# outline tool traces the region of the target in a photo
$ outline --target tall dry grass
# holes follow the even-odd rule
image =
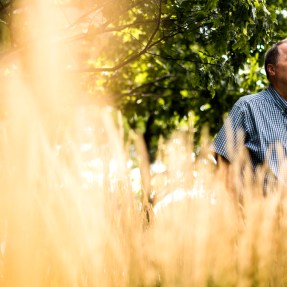
[[[0,286],[14,287],[65,286],[274,286],[287,286],[286,269],[287,233],[286,200],[283,187],[262,196],[262,173],[258,172],[257,181],[253,182],[248,175],[248,165],[245,169],[245,180],[241,180],[243,156],[238,157],[241,162],[232,166],[230,180],[233,184],[231,189],[226,187],[224,178],[209,160],[204,148],[200,156],[194,160],[190,136],[176,135],[160,147],[160,159],[166,166],[165,172],[150,177],[149,165],[139,160],[143,174],[144,206],[139,204],[139,200],[132,190],[126,162],[129,158],[119,133],[114,124],[108,108],[78,105],[79,89],[76,76],[71,79],[62,69],[62,49],[57,45],[52,45],[55,34],[50,20],[53,16],[45,5],[45,1],[38,1],[32,8],[32,45],[27,52],[15,58],[18,69],[1,76],[1,93],[5,115],[0,128]],[[148,204],[149,191],[154,193],[154,204],[159,200],[155,214]],[[163,201],[169,194],[174,194],[173,201]],[[139,149],[138,157],[144,158],[144,151]]]

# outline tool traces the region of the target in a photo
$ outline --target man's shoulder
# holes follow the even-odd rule
[[[261,104],[265,102],[269,102],[268,92],[268,88],[257,93],[247,95],[240,97],[236,103],[236,105],[254,105]]]

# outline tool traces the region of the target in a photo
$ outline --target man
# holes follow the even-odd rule
[[[269,168],[272,174],[279,180],[280,168],[284,162],[284,159],[287,153],[287,38],[272,46],[265,54],[265,69],[270,85],[267,89],[255,94],[242,97],[234,104],[226,121],[214,140],[213,147],[218,158],[229,163],[233,162],[236,158],[240,149],[240,143],[242,143],[249,153],[252,166],[254,170],[259,166],[265,163]],[[281,181],[285,181],[285,179],[280,177]]]

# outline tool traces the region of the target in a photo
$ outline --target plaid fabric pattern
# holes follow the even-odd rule
[[[227,119],[217,135],[213,143],[213,148],[216,153],[222,156],[231,162],[236,156],[240,143],[243,143],[250,153],[250,157],[254,168],[266,160],[270,168],[276,176],[278,173],[278,168],[286,154],[287,150],[287,101],[280,96],[271,85],[267,89],[257,94],[249,95],[240,98],[234,105],[229,114]]]

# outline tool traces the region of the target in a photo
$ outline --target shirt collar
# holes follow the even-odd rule
[[[268,93],[271,94],[272,98],[277,106],[279,107],[282,112],[286,112],[287,110],[287,101],[279,95],[277,91],[270,85],[268,89],[267,90]]]

